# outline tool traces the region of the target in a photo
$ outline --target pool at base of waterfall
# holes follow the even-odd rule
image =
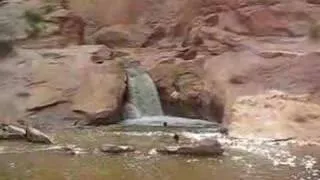
[[[186,128],[138,127],[127,127],[119,125],[114,126],[77,129],[68,129],[51,134],[57,143],[51,146],[47,145],[36,145],[21,141],[0,141],[0,180],[22,179],[26,180],[31,179],[59,180],[63,179],[80,180],[94,179],[131,180],[205,180],[212,179],[235,180],[290,180],[294,179],[301,180],[318,180],[320,176],[319,168],[320,146],[314,145],[302,145],[295,141],[281,142],[268,142],[261,140],[249,140],[241,139],[235,140],[216,133],[207,128],[202,130]],[[189,143],[205,138],[217,138],[225,150],[224,155],[217,157],[205,157],[166,155],[157,154],[153,149],[161,146],[177,144],[172,138],[173,133],[178,133],[181,137],[180,144]],[[106,143],[136,146],[136,151],[115,155],[97,153],[97,149],[100,145]],[[72,155],[54,150],[63,145],[75,146],[83,152],[76,155]]]

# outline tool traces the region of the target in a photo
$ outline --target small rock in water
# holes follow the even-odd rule
[[[115,154],[120,153],[131,152],[135,151],[135,148],[133,146],[117,145],[109,144],[105,144],[100,147],[100,151],[106,153],[113,153]]]
[[[216,140],[211,140],[209,141],[208,140],[194,144],[189,145],[173,146],[169,146],[162,148],[157,149],[157,152],[164,154],[176,154],[187,155],[206,156],[212,156],[223,155],[221,154],[225,151],[222,148],[220,143]]]
[[[31,127],[27,127],[26,130],[26,139],[31,142],[35,143],[52,144],[53,144],[53,142],[51,138],[42,132],[37,129]]]
[[[152,149],[147,153],[150,155],[156,155],[157,154],[157,150],[156,149]]]

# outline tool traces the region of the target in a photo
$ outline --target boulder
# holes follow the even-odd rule
[[[134,24],[130,25],[115,25],[107,27],[105,27],[101,29],[97,32],[92,35],[93,40],[98,44],[103,44],[109,47],[132,47],[130,48],[137,47],[141,47],[148,39],[151,33],[151,30],[146,27],[139,25]]]
[[[224,151],[222,148],[220,143],[216,140],[205,140],[207,141],[202,141],[198,143],[190,145],[189,145],[169,146],[157,149],[157,153],[158,152],[162,154],[176,154],[185,155],[204,156],[217,156],[222,155]]]
[[[231,136],[250,136],[266,138],[280,138],[295,137],[304,139],[305,138],[312,138],[320,136],[319,130],[320,126],[320,105],[310,102],[308,94],[289,94],[281,91],[273,90],[272,91],[268,91],[264,94],[260,94],[251,96],[240,96],[235,102],[232,107],[231,123],[229,127]]]
[[[165,61],[158,64],[153,68],[149,72],[158,89],[165,113],[171,115],[208,120],[213,121],[221,122],[224,114],[224,93],[220,86],[215,86],[206,82],[204,76],[203,62],[199,60],[192,61],[176,62]]]
[[[116,154],[120,153],[133,152],[135,151],[135,148],[133,146],[119,145],[109,144],[105,144],[100,147],[100,151],[104,153],[109,153]]]
[[[50,137],[39,130],[31,127],[27,127],[26,130],[26,139],[31,142],[35,143],[48,144],[53,144],[53,140]]]
[[[72,100],[73,104],[72,107],[73,111],[80,113],[84,115],[88,118],[90,124],[106,124],[114,122],[118,120],[121,112],[121,106],[123,102],[123,97],[125,92],[126,86],[125,82],[126,78],[125,72],[119,64],[115,62],[108,63],[110,64],[105,63],[101,65],[97,64],[93,64],[91,68],[89,65],[90,70],[80,81],[80,87],[75,95]]]
[[[120,113],[121,106],[126,84],[126,78],[125,73],[120,64],[115,61],[103,61],[102,65],[92,61],[93,57],[96,56],[98,51],[103,51],[105,47],[102,45],[90,45],[88,46],[73,46],[63,49],[43,49],[39,51],[40,56],[38,60],[34,60],[31,71],[29,90],[30,95],[27,99],[27,110],[35,112],[39,112],[39,110],[48,110],[52,107],[63,105],[67,107],[63,110],[69,111],[70,116],[74,112],[79,113],[86,123],[93,124],[106,124],[115,121]]]

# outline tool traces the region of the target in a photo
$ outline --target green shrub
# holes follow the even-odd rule
[[[28,10],[24,12],[24,17],[29,27],[26,30],[29,35],[29,36],[34,37],[38,35],[45,27],[44,20],[40,13],[37,12],[32,10]]]

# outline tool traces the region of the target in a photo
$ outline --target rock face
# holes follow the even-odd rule
[[[309,96],[305,94],[299,95],[292,95],[279,91],[274,90],[266,93],[254,96],[249,96],[239,97],[234,104],[232,108],[232,115],[230,129],[231,135],[238,136],[249,136],[271,138],[298,137],[299,138],[310,138],[319,136],[320,121],[320,106],[316,104],[312,103],[308,100]]]
[[[89,119],[91,124],[99,124],[115,122],[117,117],[116,116],[120,114],[120,110],[122,105],[123,96],[126,87],[125,82],[125,74],[122,68],[116,63],[112,63],[110,64],[104,64],[99,67],[92,67],[92,68],[85,78],[80,81],[81,84],[77,93],[73,99],[73,104],[72,109],[77,112],[83,113]]]
[[[97,64],[91,61],[93,53],[105,48],[102,46],[75,46],[70,48],[62,49],[43,50],[39,53],[42,58],[34,62],[32,67],[30,91],[30,96],[27,101],[27,109],[30,111],[35,111],[64,103],[70,104],[70,110],[80,114],[91,124],[106,124],[115,121],[121,107],[123,97],[125,90],[125,82],[126,78],[125,73],[120,64],[114,61],[109,61],[102,64]]]
[[[100,147],[100,151],[106,153],[118,154],[119,153],[131,152],[135,151],[135,148],[132,146],[115,145],[111,144],[105,144]]]
[[[99,44],[103,44],[109,47],[141,47],[147,40],[152,31],[147,28],[147,27],[136,25],[116,25],[112,26],[103,28],[94,34],[92,35],[95,42]]]
[[[275,12],[268,8],[267,8],[251,6],[251,7],[241,9],[239,12],[240,20],[243,24],[245,24],[252,34],[257,35],[261,35],[265,36],[270,35],[286,35],[290,34],[289,29],[288,31],[289,23],[285,18],[284,16],[280,16]]]
[[[48,144],[52,144],[53,142],[51,138],[42,132],[36,129],[31,127],[27,127],[26,130],[26,139],[31,142],[36,143]]]
[[[216,140],[205,140],[207,141],[202,141],[196,144],[188,145],[174,146],[170,146],[162,148],[157,149],[157,152],[164,154],[176,154],[185,155],[204,156],[216,156],[223,155],[221,154],[225,151],[222,148],[220,143]]]
[[[164,62],[160,63],[150,70],[150,73],[152,78],[156,84],[161,98],[165,113],[185,117],[203,119],[214,121],[221,122],[224,114],[224,94],[217,88],[208,83],[203,79],[204,75],[202,67],[202,62],[198,61],[189,61],[187,62],[176,63]]]

